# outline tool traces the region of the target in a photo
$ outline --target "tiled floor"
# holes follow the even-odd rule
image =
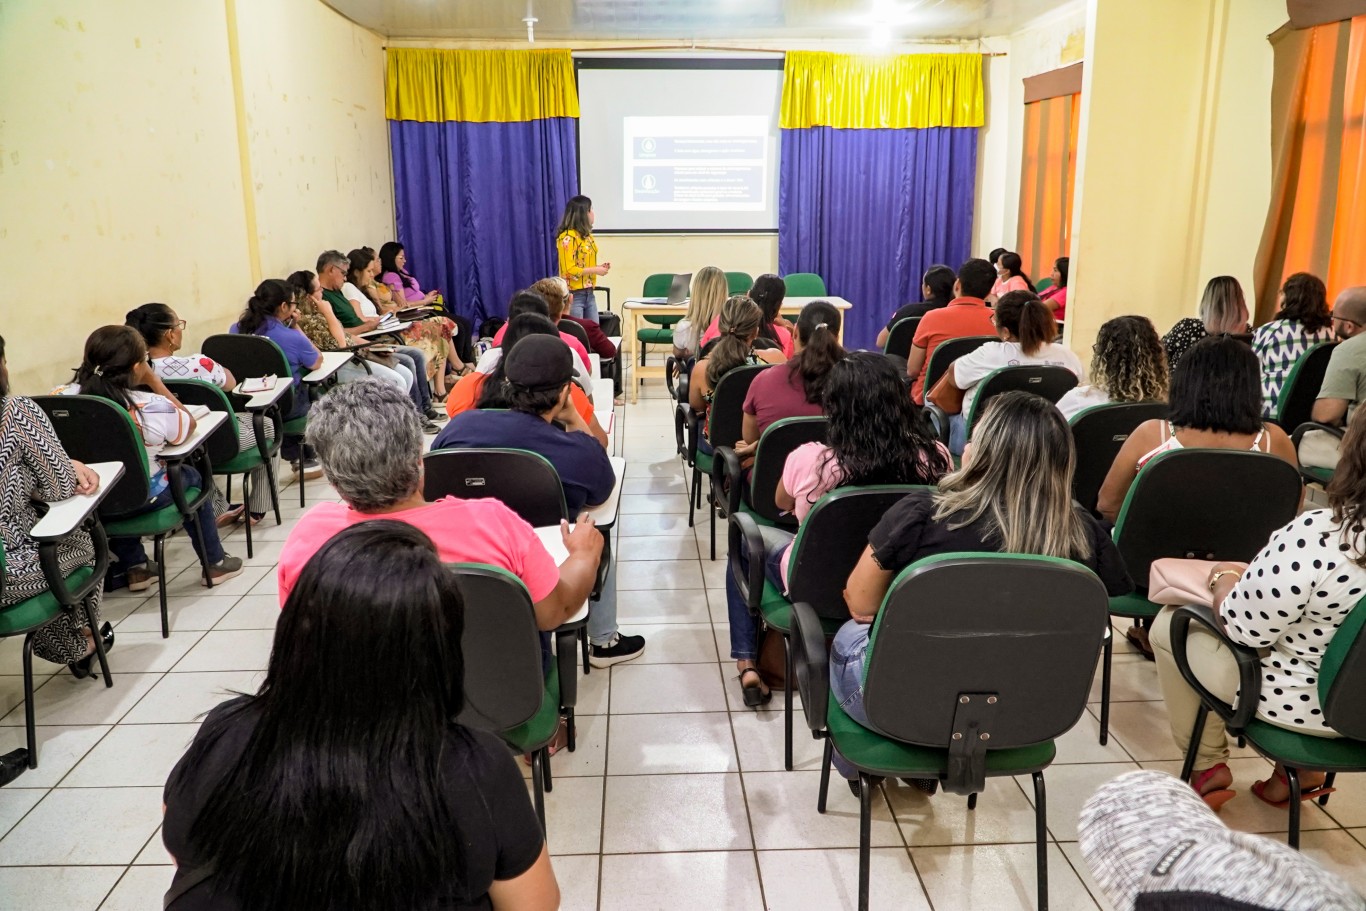
[[[671,413],[658,385],[617,415],[628,464],[616,550],[621,625],[649,638],[643,659],[586,677],[580,686],[578,750],[554,757],[555,787],[548,799],[549,841],[567,910],[852,909],[856,895],[857,804],[843,786],[832,787],[828,814],[815,813],[820,747],[798,730],[795,771],[783,772],[781,701],[758,713],[740,705],[730,654],[721,562],[706,561],[707,526],[688,527],[684,477],[674,449]],[[253,689],[262,675],[277,614],[273,560],[299,511],[295,498],[282,528],[259,528],[256,556],[244,576],[209,593],[197,586],[192,554],[183,539],[170,548],[168,564],[184,573],[171,582],[172,637],[159,638],[156,599],[115,593],[105,601],[104,616],[118,626],[112,691],[41,662],[38,701],[42,766],[0,791],[0,909],[80,911],[157,908],[172,873],[159,838],[161,784],[197,728],[196,719],[229,692]],[[963,799],[889,786],[876,796],[872,866],[872,907],[907,909],[1009,909],[1035,906],[1032,789],[1027,781],[992,780],[973,813]],[[1098,784],[1139,765],[1175,771],[1180,760],[1168,734],[1153,667],[1121,645],[1117,648],[1111,744],[1098,746],[1097,703],[1061,742],[1058,761],[1047,773],[1050,834],[1050,898],[1055,909],[1108,907],[1089,887],[1076,844],[1078,809]],[[1366,781],[1346,775],[1327,809],[1305,808],[1303,850],[1366,890]],[[1230,826],[1284,838],[1285,814],[1258,803],[1245,789],[1269,767],[1247,752],[1231,764],[1242,794],[1223,813]],[[23,743],[19,642],[0,642],[0,753]],[[239,531],[228,549],[245,554]],[[313,495],[332,494],[319,482]]]

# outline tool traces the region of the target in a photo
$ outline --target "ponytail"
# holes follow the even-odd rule
[[[248,301],[245,309],[237,322],[238,331],[242,334],[259,334],[259,330],[264,326],[268,318],[275,316],[281,306],[293,300],[293,293],[290,285],[285,280],[269,279],[262,282]]]
[[[1053,343],[1057,336],[1057,325],[1051,311],[1033,292],[1015,291],[1004,295],[998,300],[995,310],[995,317],[998,326],[1007,330],[1018,339],[1024,354],[1033,356],[1044,346]]]
[[[822,404],[826,382],[830,371],[846,354],[838,339],[841,323],[841,312],[826,300],[816,300],[804,306],[795,325],[803,349],[791,360],[791,372],[800,375],[808,404]]]
[[[752,350],[752,341],[759,328],[762,316],[760,309],[748,296],[738,295],[727,299],[721,310],[719,321],[720,336],[707,358],[706,380],[714,390],[721,378],[729,371],[745,364]]]
[[[129,326],[105,326],[94,331],[87,339],[81,364],[75,371],[73,382],[79,385],[81,394],[97,396],[110,400],[126,410],[132,410],[132,372],[137,363],[146,359],[146,349],[138,332]]]

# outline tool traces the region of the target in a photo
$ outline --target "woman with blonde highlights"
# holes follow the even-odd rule
[[[1065,417],[1070,419],[1088,408],[1103,404],[1163,401],[1167,399],[1169,375],[1164,349],[1151,321],[1144,316],[1120,316],[1107,321],[1100,329],[1094,344],[1090,372],[1092,383],[1076,387],[1065,394],[1056,405]]]
[[[727,298],[728,284],[725,273],[715,266],[705,266],[693,276],[687,315],[674,326],[674,355],[679,358],[700,356],[700,336],[717,316]]]

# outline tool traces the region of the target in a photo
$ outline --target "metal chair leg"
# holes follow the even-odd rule
[[[542,748],[540,752],[542,755],[542,766],[544,790],[547,794],[553,792],[553,776],[550,761],[549,746]]]
[[[158,568],[158,584],[162,634],[163,638],[169,638],[169,620],[168,616],[167,581],[164,552],[165,546],[164,535],[156,535],[154,539],[154,555]]]
[[[701,484],[699,470],[695,466],[692,470],[691,487],[689,499],[689,506],[688,523],[689,527],[694,527],[694,513],[695,505],[700,508],[700,498]]]
[[[785,770],[791,771],[793,767],[793,692],[795,685],[794,650],[788,634],[783,634],[785,665],[784,760]]]
[[[1325,775],[1324,788],[1332,788],[1335,782],[1336,772],[1330,772]],[[1320,806],[1325,806],[1331,794],[1326,794],[1321,797],[1317,801]]]
[[[872,784],[867,773],[859,772],[860,790],[859,870],[858,905],[859,911],[867,911],[869,904],[870,856],[872,797]]]
[[[977,793],[973,793],[968,796],[967,805],[968,810],[971,811],[975,810],[977,803],[978,795]]]
[[[1114,631],[1112,626],[1107,628],[1107,633],[1103,641],[1102,698],[1099,741],[1102,746],[1108,744],[1108,728],[1109,718]]]
[[[591,670],[590,660],[590,645],[586,627],[580,629],[579,634],[579,638],[581,647],[583,671],[585,676],[589,675]]]
[[[83,605],[86,621],[92,633],[96,656],[99,663],[106,688],[112,688],[113,684],[112,677],[102,636],[99,631],[94,608],[95,602],[93,596],[85,598]]]
[[[1036,850],[1038,907],[1039,911],[1048,911],[1048,872],[1047,857],[1048,845],[1045,784],[1042,772],[1034,772],[1033,777],[1036,813]]]
[[[567,745],[568,752],[574,752],[576,748],[576,733],[575,710],[572,706],[562,709],[566,719]]]
[[[1181,774],[1181,781],[1189,781],[1192,774],[1198,748],[1206,721],[1208,709],[1202,704],[1197,712],[1190,740],[1183,763]]]
[[[252,531],[251,494],[250,478],[248,473],[244,473],[242,482],[244,503],[245,525],[245,535],[248,559],[254,557]]]
[[[22,654],[23,686],[25,705],[25,724],[28,755],[27,758],[28,768],[33,769],[38,768],[38,758],[36,735],[36,711],[34,703],[34,693],[32,657],[34,631],[25,635]]]
[[[1298,850],[1300,846],[1300,833],[1301,799],[1302,790],[1299,775],[1299,770],[1286,765],[1285,770],[1290,789],[1289,801],[1288,844],[1293,849]]]
[[[833,751],[833,743],[827,734],[825,738],[817,807],[819,813],[824,814],[826,810],[828,790]]]
[[[718,498],[714,484],[712,484],[709,477],[709,492],[707,502],[709,516],[710,538],[710,561],[716,561],[716,518]]]
[[[544,834],[546,830],[546,821],[544,801],[544,770],[542,752],[537,751],[532,753],[533,803]]]

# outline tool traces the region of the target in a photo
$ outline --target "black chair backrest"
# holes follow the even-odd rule
[[[212,465],[226,464],[240,453],[240,448],[236,416],[225,392],[213,384],[200,380],[164,380],[169,390],[185,405],[200,405],[227,414],[227,418],[208,438],[206,448]]]
[[[1076,450],[1076,467],[1073,483],[1073,495],[1075,500],[1088,510],[1094,512],[1097,505],[1099,491],[1119,451],[1132,432],[1146,420],[1166,418],[1167,404],[1160,402],[1142,402],[1138,403],[1111,403],[1089,408],[1074,416],[1070,422]]]
[[[713,447],[732,446],[742,438],[743,404],[750,385],[761,370],[769,368],[767,364],[734,368],[723,376],[716,386],[708,414],[708,440]]]
[[[505,731],[525,723],[539,711],[545,693],[540,644],[532,601],[523,583],[506,570],[486,565],[460,563],[447,565],[457,578],[464,600],[464,626],[462,638],[465,706],[457,718],[460,724],[495,733]]]
[[[573,336],[583,345],[585,349],[591,353],[591,347],[586,330],[579,324],[567,319],[562,319],[558,325],[559,330],[563,333]]]
[[[980,382],[968,419],[968,429],[977,423],[985,413],[992,398],[1008,391],[1022,391],[1038,395],[1056,403],[1068,391],[1077,386],[1077,376],[1066,367],[1047,365],[1022,365],[999,368],[987,376]]]
[[[493,498],[501,501],[535,528],[556,525],[563,519],[569,519],[560,478],[551,463],[538,453],[513,449],[443,449],[429,452],[424,457],[424,498],[430,502],[448,495],[463,499]]]
[[[884,353],[888,355],[896,355],[904,358],[909,356],[910,351],[916,330],[922,317],[917,316],[904,318],[896,322],[892,327],[884,347]]]
[[[292,381],[294,376],[288,361],[283,352],[274,341],[264,336],[233,334],[217,334],[205,339],[202,350],[205,355],[226,367],[240,383],[244,379],[274,375],[282,382],[290,382],[290,391],[281,398],[278,404],[281,414],[290,415],[293,405],[294,388]]]
[[[1156,456],[1139,470],[1117,518],[1114,538],[1132,579],[1141,591],[1147,590],[1152,560],[1169,557],[1250,562],[1277,530],[1296,517],[1302,490],[1298,469],[1281,459],[1265,453],[1238,450],[1192,449],[1171,451]]]
[[[759,439],[749,485],[749,503],[754,512],[769,521],[796,526],[795,516],[784,514],[773,500],[788,456],[798,447],[811,442],[827,442],[828,420],[823,417],[794,417],[779,420],[767,427]]]
[[[946,371],[951,363],[960,357],[975,350],[983,344],[1001,340],[996,336],[969,336],[945,340],[938,345],[930,355],[926,373],[924,391],[927,395]]]
[[[990,722],[982,724],[992,750],[1050,741],[1073,727],[1084,710],[1108,616],[1108,596],[1097,575],[1081,564],[1055,558],[1008,554],[955,553],[926,558],[903,570],[893,583],[873,626],[865,676],[865,705],[872,727],[898,740],[929,747],[949,748],[956,714],[962,711],[986,711]],[[963,694],[982,695],[972,703],[959,702]],[[985,704],[991,694],[998,701]]]
[[[1366,739],[1366,691],[1366,638],[1360,634],[1366,623],[1366,598],[1363,598],[1334,633],[1322,657],[1318,688],[1326,723],[1335,731],[1345,736],[1360,740]]]
[[[1312,410],[1325,376],[1332,353],[1338,342],[1323,342],[1314,345],[1305,351],[1287,373],[1277,405],[1274,421],[1289,433],[1297,427],[1312,420]]]
[[[52,423],[57,436],[69,457],[87,464],[108,461],[118,461],[124,464],[124,474],[101,504],[100,516],[111,517],[133,512],[146,504],[150,496],[150,476],[146,450],[139,431],[126,411],[105,398],[82,395],[50,395],[32,397]]]
[[[914,491],[928,489],[913,485],[879,485],[864,487],[843,487],[827,493],[814,506],[801,526],[794,541],[789,564],[789,600],[808,602],[822,619],[846,620],[850,617],[843,595],[846,582],[866,546],[869,533],[891,507]]]

